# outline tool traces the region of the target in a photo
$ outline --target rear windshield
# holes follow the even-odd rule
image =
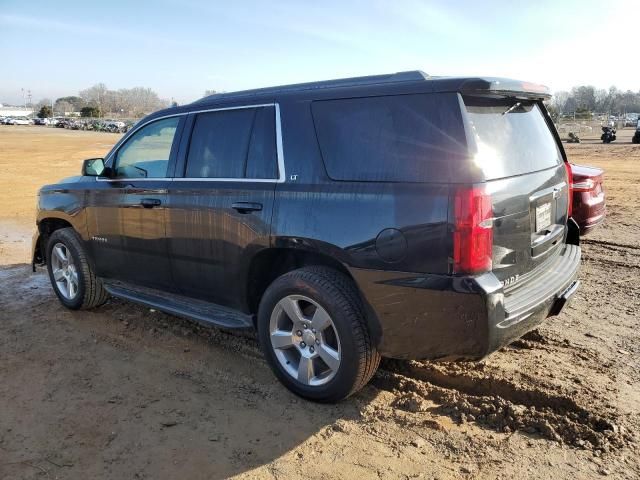
[[[514,99],[490,99],[479,97],[464,97],[470,127],[477,145],[474,161],[488,180],[530,173],[559,165],[561,161],[561,154],[538,104]]]
[[[318,139],[328,175],[335,180],[413,182],[450,182],[452,165],[466,156],[466,142],[459,102],[456,94],[413,94],[403,95],[345,99],[312,102],[312,111]]]

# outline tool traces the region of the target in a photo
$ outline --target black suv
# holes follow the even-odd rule
[[[317,401],[337,401],[357,391],[372,377],[382,356],[406,359],[480,359],[558,313],[576,288],[580,256],[577,225],[568,218],[570,187],[564,150],[542,101],[550,97],[545,87],[506,79],[430,77],[421,72],[400,73],[213,95],[188,105],[159,111],[143,119],[102,159],[86,159],[81,175],[41,188],[32,262],[47,265],[54,291],[66,308],[92,308],[104,303],[109,294],[190,319],[227,328],[256,328],[262,349],[276,376],[295,393]]]

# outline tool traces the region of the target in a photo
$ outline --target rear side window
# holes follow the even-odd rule
[[[257,109],[250,143],[245,174],[245,178],[264,179],[274,179],[278,177],[276,145],[275,118],[274,107],[266,107]]]
[[[275,141],[274,107],[258,107],[207,112],[196,114],[187,159],[185,178],[236,178],[277,179],[277,165]]]
[[[450,180],[453,162],[459,162],[465,157],[466,143],[459,102],[456,94],[419,94],[346,99],[313,102],[312,109],[318,139],[328,175],[333,180],[419,182],[446,182]]]
[[[470,129],[475,139],[477,150],[474,157],[475,164],[481,169],[488,180],[530,173],[559,165],[562,160],[560,151],[538,104],[534,102],[507,98],[502,99],[477,97],[464,97]]]

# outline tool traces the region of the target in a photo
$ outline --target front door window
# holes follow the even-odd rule
[[[179,121],[179,117],[170,117],[148,124],[132,135],[118,151],[115,161],[115,178],[161,178],[166,177],[173,142]]]

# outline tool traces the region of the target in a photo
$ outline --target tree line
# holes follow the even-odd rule
[[[99,83],[82,91],[76,96],[60,97],[53,102],[53,112],[49,111],[52,103],[51,99],[43,99],[36,105],[42,117],[71,112],[79,112],[86,117],[99,117],[114,116],[132,118],[138,118],[152,112],[169,106],[169,101],[162,99],[151,88],[137,87],[128,89],[110,90],[104,83]],[[588,116],[592,113],[623,115],[627,113],[640,113],[640,90],[636,92],[629,90],[623,91],[614,86],[607,89],[598,89],[592,86],[577,86],[568,91],[557,91],[548,103],[549,110],[554,115],[571,115]],[[206,90],[205,96],[218,93],[214,90]]]
[[[623,115],[629,113],[640,113],[640,91],[634,92],[630,90],[622,91],[613,86],[608,89],[598,89],[592,86],[577,86],[568,91],[559,91],[555,93],[549,103],[550,112],[557,114],[572,115],[574,114],[583,115],[594,113],[603,113],[613,115]]]
[[[136,87],[128,89],[110,90],[104,83],[99,83],[82,91],[76,96],[68,96],[57,98],[54,103],[51,99],[42,99],[36,106],[39,116],[45,117],[72,112],[80,112],[82,117],[107,117],[112,116],[132,118],[138,118],[152,112],[169,106],[169,101],[162,99],[152,89],[143,87]],[[53,103],[53,111],[50,110]]]

